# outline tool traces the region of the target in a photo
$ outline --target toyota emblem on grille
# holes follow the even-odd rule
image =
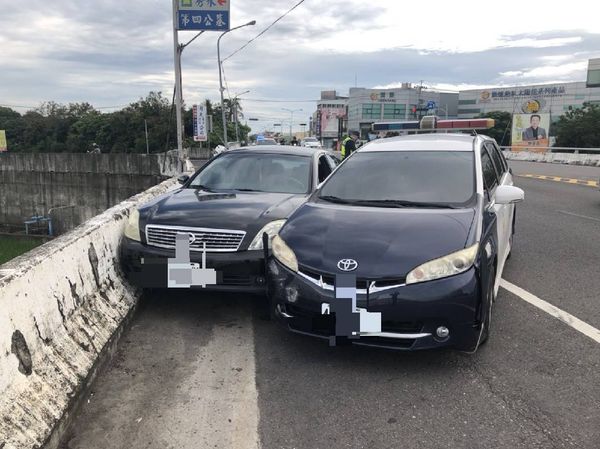
[[[193,233],[189,233],[189,243],[190,245],[196,242],[196,237]]]
[[[358,267],[358,263],[356,260],[350,259],[343,259],[338,262],[337,266],[341,271],[350,272],[356,270]]]

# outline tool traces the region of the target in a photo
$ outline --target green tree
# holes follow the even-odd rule
[[[495,120],[495,126],[481,133],[484,134],[495,139],[500,146],[507,146],[511,145],[511,131],[512,117],[511,113],[502,111],[491,111],[485,114],[481,114],[476,118],[490,118]]]
[[[556,146],[561,147],[588,148],[600,148],[600,105],[587,102],[582,107],[569,111],[562,115],[554,125],[554,131],[556,135]]]

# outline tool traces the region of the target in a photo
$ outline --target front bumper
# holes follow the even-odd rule
[[[256,294],[264,294],[266,290],[266,285],[264,255],[263,251],[240,251],[228,253],[206,253],[206,267],[217,270],[217,285],[211,285],[204,287],[191,287],[210,291],[241,292]],[[126,276],[133,284],[145,288],[167,288],[167,269],[168,259],[175,257],[175,250],[152,247],[130,239],[123,236],[121,243],[120,252],[121,266]],[[190,252],[190,259],[191,263],[202,263],[202,252]]]
[[[479,339],[481,327],[478,319],[481,297],[481,289],[477,270],[473,268],[467,272],[444,279],[392,288],[374,293],[357,295],[357,307],[366,309],[370,312],[381,312],[382,336],[364,336],[346,341],[353,344],[405,350],[417,350],[451,346],[461,350],[469,351],[475,349]],[[321,315],[322,303],[331,303],[335,295],[334,291],[324,289],[287,269],[272,257],[268,265],[269,297],[276,317],[285,327],[294,332],[330,340],[335,334],[335,315]],[[441,339],[436,336],[436,328],[446,326],[450,332],[447,338]]]

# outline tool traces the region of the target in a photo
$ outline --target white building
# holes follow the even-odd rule
[[[459,95],[459,101],[458,112],[459,118],[471,118],[494,111],[504,111],[512,114],[529,113],[550,114],[551,122],[555,121],[568,110],[582,107],[584,102],[600,104],[600,59],[591,59],[588,65],[587,81],[576,82],[545,84],[539,84],[523,86],[493,88],[461,91]]]

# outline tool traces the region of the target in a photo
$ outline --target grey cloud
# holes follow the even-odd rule
[[[88,101],[99,106],[127,104],[152,90],[161,90],[170,98],[173,66],[170,2],[162,0],[140,1],[109,0],[83,3],[63,0],[43,1],[31,0],[26,8],[20,2],[11,2],[4,7],[0,22],[0,41],[29,48],[43,48],[43,55],[19,55],[20,61],[3,60],[3,69],[0,73],[0,102],[36,105],[42,100],[71,101]],[[346,93],[357,75],[359,86],[369,87],[406,81],[417,82],[422,79],[434,83],[499,85],[507,81],[500,73],[523,71],[551,63],[542,57],[571,54],[578,60],[600,55],[600,35],[573,31],[550,32],[505,37],[508,42],[526,39],[538,40],[579,36],[582,41],[549,48],[504,47],[480,52],[465,53],[425,52],[407,48],[356,54],[347,49],[341,53],[305,49],[303,43],[331,32],[352,32],[352,24],[376,24],[383,9],[356,6],[348,7],[349,1],[318,2],[309,0],[258,40],[225,64],[226,75],[231,92],[239,92],[250,86],[251,92],[245,98],[317,99],[321,89],[333,89]],[[217,33],[206,33],[184,51],[183,65],[186,96],[196,100],[206,96],[214,100],[218,98],[216,52]],[[222,41],[222,53],[226,56],[249,40],[294,3],[262,0],[236,3],[234,23],[257,17],[258,25],[231,33]],[[64,36],[42,35],[28,28],[29,11],[66,18],[74,28]],[[244,101],[246,115],[258,114],[279,117],[287,104]],[[303,108],[307,116],[316,106],[308,101],[292,106]],[[311,10],[318,10],[320,21],[311,20]],[[181,40],[186,42],[194,33],[182,33]],[[539,80],[519,78],[519,82],[534,82]],[[23,69],[23,60],[31,67]]]

